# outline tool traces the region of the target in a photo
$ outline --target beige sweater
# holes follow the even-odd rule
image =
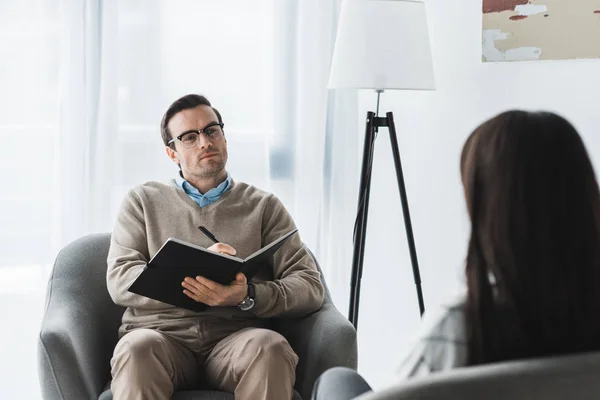
[[[122,323],[132,326],[145,326],[168,321],[211,316],[235,319],[299,316],[318,310],[322,304],[324,291],[316,265],[301,241],[299,234],[294,235],[275,253],[272,271],[264,269],[251,280],[256,286],[256,304],[250,312],[244,312],[235,307],[212,307],[200,313],[177,307],[132,293],[126,290],[142,271],[145,265],[170,236],[207,248],[213,243],[197,229],[201,225],[207,227],[219,240],[236,248],[237,257],[244,258],[295,228],[293,219],[277,197],[244,183],[233,182],[230,188],[215,203],[201,208],[182,190],[172,181],[168,183],[150,182],[132,189],[123,201],[112,236],[108,257],[107,285],[109,293],[116,304],[127,307]],[[181,286],[172,290],[184,290]]]

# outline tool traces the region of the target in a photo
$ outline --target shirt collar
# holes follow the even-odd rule
[[[183,176],[181,169],[177,175],[175,179],[177,186],[186,192],[186,194],[196,197],[218,198],[228,189],[231,184],[231,177],[229,173],[226,174],[226,179],[222,182],[216,187],[211,189],[203,194],[195,187],[188,182]]]

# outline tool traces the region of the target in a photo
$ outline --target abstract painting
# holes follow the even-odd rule
[[[586,58],[600,58],[600,0],[483,0],[483,30],[482,41],[484,62],[518,61],[531,60],[552,60]]]

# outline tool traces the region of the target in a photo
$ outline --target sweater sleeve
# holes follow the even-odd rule
[[[112,234],[107,263],[107,287],[110,295],[115,304],[122,306],[141,309],[161,309],[169,306],[164,303],[133,293],[127,290],[141,273],[149,260],[144,213],[139,198],[132,189],[124,200],[118,215],[116,224]]]
[[[292,317],[305,315],[319,309],[322,305],[324,294],[324,288],[320,279],[320,274],[312,258],[303,244],[297,232],[276,252],[273,258],[273,281],[255,283],[256,293],[256,300],[253,312],[258,316],[263,318],[278,317]],[[269,244],[286,233],[296,228],[292,218],[279,199],[275,195],[270,195],[263,215],[262,238],[263,245]]]

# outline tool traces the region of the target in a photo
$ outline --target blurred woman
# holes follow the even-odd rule
[[[457,367],[547,356],[553,356],[600,350],[600,193],[591,162],[580,136],[570,123],[556,114],[545,112],[508,111],[485,122],[470,135],[463,148],[460,166],[471,230],[466,260],[466,294],[435,311],[426,313],[418,340],[400,368],[400,377],[406,378]],[[369,389],[360,376],[344,370],[329,370],[318,383],[323,389],[337,379],[351,380],[360,392]],[[335,399],[352,398],[360,393],[353,393],[346,397],[327,396],[322,398]]]

